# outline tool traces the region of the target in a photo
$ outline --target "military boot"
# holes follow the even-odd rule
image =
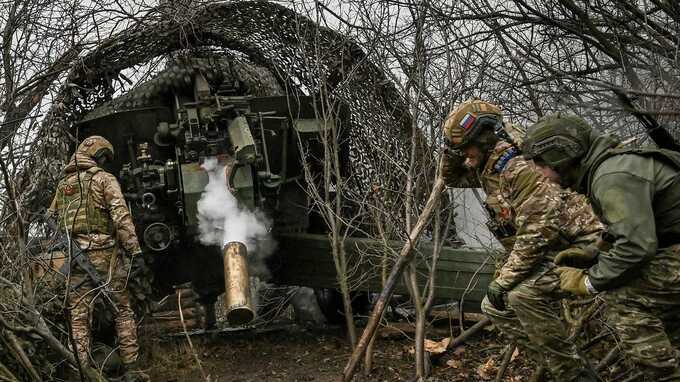
[[[149,382],[150,378],[147,374],[143,372],[136,362],[132,362],[134,363],[124,364],[124,374],[122,380],[124,382]]]

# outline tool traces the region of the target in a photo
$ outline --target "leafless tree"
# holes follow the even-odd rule
[[[0,2],[0,63],[0,181],[3,191],[1,196],[0,251],[3,265],[0,269],[0,287],[3,296],[0,311],[0,322],[2,329],[2,362],[10,363],[0,368],[7,380],[42,380],[44,373],[50,370],[50,361],[44,357],[47,348],[75,366],[75,360],[65,340],[67,336],[62,326],[46,319],[48,311],[60,313],[64,305],[55,290],[47,289],[40,279],[35,279],[26,250],[35,244],[36,235],[40,235],[40,227],[33,223],[40,211],[25,206],[25,180],[30,177],[22,174],[28,160],[36,160],[34,143],[39,134],[43,115],[48,109],[61,107],[53,97],[64,82],[66,70],[71,69],[83,52],[123,28],[148,7],[141,2],[122,5],[114,1],[96,1],[84,3],[64,1],[19,0]],[[89,380],[99,380],[99,373],[84,365],[82,371]],[[56,164],[49,167],[55,170],[48,175],[56,178],[58,171]],[[36,339],[40,339],[47,347],[38,348]],[[53,147],[57,151],[62,150],[61,155],[65,155],[63,148]]]
[[[441,139],[440,123],[452,105],[474,95],[500,103],[507,118],[526,125],[555,110],[580,114],[595,125],[623,136],[648,141],[642,130],[610,89],[621,89],[637,101],[638,107],[655,115],[678,136],[678,42],[680,7],[672,1],[487,0],[365,1],[291,1],[284,4],[329,29],[311,30],[308,20],[298,20],[296,34],[285,35],[296,48],[276,56],[256,47],[252,37],[210,20],[227,15],[201,14],[206,1],[130,1],[98,0],[87,2],[32,0],[8,0],[0,3],[0,181],[2,185],[0,225],[2,304],[3,348],[12,349],[10,361],[22,368],[0,367],[7,378],[41,378],[33,360],[26,356],[26,338],[38,336],[66,359],[72,359],[60,327],[42,318],[43,301],[55,302],[35,287],[25,254],[33,236],[28,234],[41,229],[33,222],[49,195],[39,192],[54,184],[68,144],[74,141],[72,125],[77,115],[133,87],[161,64],[169,52],[210,44],[241,49],[279,75],[281,81],[305,89],[316,98],[321,119],[335,115],[344,103],[353,103],[355,113],[361,114],[362,127],[400,125],[377,133],[352,132],[354,139],[373,149],[356,154],[360,162],[371,163],[361,172],[345,174],[339,157],[344,143],[343,126],[330,125],[318,135],[324,146],[317,168],[307,174],[315,206],[328,225],[351,342],[355,342],[349,293],[365,281],[347,258],[343,239],[356,232],[382,241],[384,248],[375,260],[386,276],[397,254],[389,242],[406,240],[432,185]],[[409,268],[406,279],[416,311],[416,376],[427,375],[424,345],[427,312],[433,301],[437,252],[418,257],[429,266],[427,290],[418,290],[416,268]],[[437,249],[448,236],[449,210],[440,210],[425,231]],[[384,98],[348,90],[350,83],[380,89]],[[122,46],[127,45],[130,55],[104,60],[104,54],[127,52]],[[357,94],[373,97],[369,107],[357,100]],[[329,39],[329,30],[341,31],[344,39]],[[148,34],[152,28],[163,29],[164,38]],[[247,20],[235,20],[237,27],[247,31]],[[303,60],[295,56],[300,50],[313,59]],[[111,38],[121,31],[129,32],[119,39]]]
[[[452,105],[472,96],[479,96],[501,105],[507,119],[527,125],[550,112],[563,111],[579,114],[596,126],[625,137],[634,136],[643,144],[646,139],[639,125],[621,105],[611,88],[621,89],[640,101],[639,108],[658,116],[674,131],[678,111],[675,90],[677,79],[677,41],[672,38],[677,32],[678,7],[661,2],[638,3],[632,2],[583,2],[570,0],[501,2],[492,0],[447,2],[434,0],[425,2],[393,1],[316,2],[316,6],[322,8],[327,25],[335,28],[342,27],[368,50],[370,59],[385,69],[399,87],[413,118],[413,132],[424,132],[429,147],[437,147],[440,139],[438,128],[443,117]],[[408,162],[400,175],[406,202],[403,214],[391,212],[391,216],[401,216],[407,225],[418,209],[412,199],[418,197],[418,176],[427,174],[426,165]],[[417,350],[416,375],[423,376],[423,363]],[[385,235],[385,224],[380,224],[377,237]],[[405,282],[413,286],[413,272]],[[412,150],[418,146],[411,141]],[[436,153],[428,152],[425,158]]]

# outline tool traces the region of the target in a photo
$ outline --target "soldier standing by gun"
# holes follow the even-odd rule
[[[119,344],[119,350],[125,371],[125,382],[147,381],[149,377],[137,368],[138,346],[135,319],[126,288],[128,274],[124,263],[130,264],[134,274],[141,260],[141,250],[133,222],[118,182],[112,174],[103,169],[112,162],[114,153],[112,145],[102,136],[90,136],[80,144],[63,172],[63,176],[58,185],[49,213],[57,216],[60,229],[74,242],[87,258],[106,285],[98,285],[82,267],[73,267],[70,272],[71,288],[68,301],[71,319],[71,327],[79,361],[83,364],[89,363],[91,332],[90,323],[95,298],[99,295],[108,293],[115,306],[115,323]],[[120,244],[131,258],[125,262],[118,249]]]
[[[524,149],[525,157],[532,158],[540,166],[550,167],[558,173],[562,183],[588,195],[608,228],[608,236],[612,246],[610,250],[588,253],[575,249],[562,252],[555,261],[561,265],[572,265],[558,268],[562,289],[578,295],[589,295],[606,291],[602,296],[607,305],[607,319],[619,336],[622,349],[645,374],[645,381],[680,381],[680,357],[676,347],[680,342],[680,203],[680,153],[666,149],[643,149],[621,148],[619,140],[594,129],[579,117],[556,114],[545,118],[529,128]],[[573,263],[584,259],[596,261],[586,269],[575,268]],[[670,137],[670,141],[658,141],[659,146],[678,147]]]
[[[556,381],[596,381],[597,377],[577,351],[575,344],[570,341],[561,313],[559,301],[564,295],[560,290],[559,276],[553,271],[552,259],[557,252],[573,245],[587,246],[595,243],[603,227],[583,196],[563,189],[542,175],[532,163],[523,159],[518,148],[510,139],[511,126],[504,124],[500,109],[495,105],[475,99],[463,103],[450,112],[443,127],[448,143],[443,174],[448,185],[456,185],[462,176],[469,178],[476,175],[487,196],[485,205],[490,215],[489,228],[504,246],[508,252],[487,291],[487,296],[482,303],[482,310],[501,331],[530,351],[529,355],[548,369]]]

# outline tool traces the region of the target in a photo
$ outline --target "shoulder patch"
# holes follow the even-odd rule
[[[64,195],[69,196],[71,196],[75,194],[78,188],[71,184],[67,184],[63,187],[63,191]]]
[[[496,162],[494,166],[494,170],[499,173],[503,172],[507,166],[507,165],[510,160],[518,155],[518,151],[515,147],[511,147],[502,154]]]

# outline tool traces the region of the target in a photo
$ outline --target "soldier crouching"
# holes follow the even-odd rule
[[[583,196],[561,188],[541,174],[532,162],[523,159],[518,146],[518,138],[512,135],[521,130],[503,121],[500,109],[493,104],[475,99],[463,103],[451,111],[443,126],[448,145],[443,172],[447,184],[455,186],[459,177],[476,177],[487,196],[486,205],[489,215],[491,229],[507,250],[507,254],[498,265],[497,277],[488,287],[487,296],[482,303],[482,310],[501,331],[522,346],[536,362],[545,366],[557,381],[596,381],[597,376],[580,354],[576,346],[569,336],[560,308],[560,301],[565,295],[560,289],[560,279],[553,262],[556,253],[571,246],[586,247],[596,241],[603,227]]]

